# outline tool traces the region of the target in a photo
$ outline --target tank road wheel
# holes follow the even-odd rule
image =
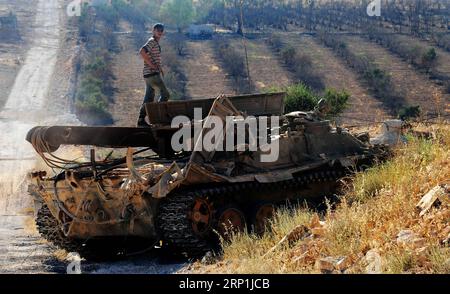
[[[212,201],[216,195],[210,193],[199,191],[193,191],[170,195],[161,202],[156,222],[159,233],[163,243],[172,248],[178,253],[182,253],[190,257],[198,257],[203,255],[210,250],[216,250],[220,248],[220,242],[217,232],[226,240],[234,233],[246,230],[246,219],[244,213],[235,205],[220,205],[217,207],[219,201]],[[208,197],[203,194],[214,195]]]
[[[210,232],[213,213],[213,209],[211,205],[208,200],[200,198],[196,198],[192,209],[189,216],[191,220],[192,224],[193,231],[199,236],[205,236]]]
[[[267,230],[270,220],[274,217],[275,211],[274,205],[269,203],[259,205],[255,207],[253,218],[252,220],[253,228],[256,234],[261,235]]]
[[[183,195],[182,193],[170,195],[160,203],[159,212],[156,221],[157,227],[161,238],[164,244],[176,252],[192,257],[199,257],[214,248],[215,245],[211,223],[212,219],[212,206],[210,201],[205,197],[199,193],[193,192],[187,192]]]
[[[246,224],[245,217],[242,211],[236,206],[231,205],[227,207],[220,209],[218,214],[217,221],[217,230],[222,237],[226,240],[229,240],[232,236],[234,234],[245,231]]]

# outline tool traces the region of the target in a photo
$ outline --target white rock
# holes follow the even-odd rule
[[[423,216],[436,202],[442,198],[446,197],[447,193],[448,194],[444,186],[442,186],[438,185],[431,190],[423,196],[423,197],[416,206],[420,211],[420,216]]]
[[[405,143],[406,139],[403,135],[403,128],[405,124],[402,120],[386,120],[382,126],[381,135],[370,140],[370,144],[384,144],[392,146],[392,145],[396,145],[400,143]]]
[[[366,263],[367,261],[366,273],[369,274],[380,274],[382,271],[382,259],[377,249],[371,249],[366,253],[365,257]]]
[[[415,233],[411,230],[403,230],[398,233],[396,241],[398,245],[406,246],[414,248],[417,248],[424,247],[427,239],[419,237],[416,233]]]

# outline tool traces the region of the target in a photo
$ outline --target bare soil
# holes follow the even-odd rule
[[[181,58],[182,68],[187,79],[187,96],[193,99],[209,98],[217,96],[221,94],[236,94],[233,83],[230,78],[223,69],[219,61],[215,59],[213,43],[216,40],[188,40],[186,43],[186,55]]]
[[[347,64],[335,55],[332,50],[318,43],[318,41],[312,37],[307,35],[301,35],[297,33],[288,33],[285,37],[287,42],[299,49],[300,53],[307,55],[311,58],[314,68],[319,75],[323,77],[326,88],[332,88],[338,90],[345,90],[351,95],[348,106],[341,117],[343,122],[351,124],[366,124],[383,120],[388,117],[388,113],[380,101],[375,98],[369,91],[367,86]]]
[[[295,82],[295,79],[286,67],[280,63],[276,55],[274,55],[272,50],[266,43],[266,38],[264,37],[257,39],[250,39],[246,41],[251,79],[255,89],[258,92],[263,92],[273,87],[277,87],[278,88],[287,86]],[[241,38],[235,38],[230,40],[233,47],[244,56],[244,45]]]
[[[382,69],[389,73],[394,84],[397,88],[404,92],[405,96],[405,101],[410,105],[419,105],[425,115],[428,114],[435,115],[438,109],[443,109],[443,101],[448,101],[449,95],[444,93],[444,88],[431,81],[426,73],[421,73],[401,58],[394,55],[386,48],[357,36],[348,36],[344,38],[349,43],[349,48],[357,54],[363,54],[372,57],[376,64]],[[440,96],[440,100],[435,98]]]
[[[145,84],[142,75],[143,62],[141,58],[137,53],[132,34],[118,34],[117,36],[120,52],[114,55],[113,60],[113,73],[115,77],[113,86],[115,89],[113,100],[115,102],[111,104],[109,109],[114,119],[116,126],[135,126],[137,121],[139,110],[142,103],[145,92]],[[129,22],[121,21],[119,26],[121,31],[128,32],[131,28]]]
[[[31,25],[34,21],[36,4],[36,1],[20,0],[15,1],[9,0],[0,0],[0,16],[6,16],[11,12],[17,15],[20,38],[12,40],[0,40],[0,90],[0,110],[4,105],[8,97],[15,80],[15,77],[19,71],[24,61],[24,55],[29,47],[32,36],[31,33],[32,32]]]

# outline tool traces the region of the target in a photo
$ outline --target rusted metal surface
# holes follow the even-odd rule
[[[173,101],[158,103],[150,103],[146,104],[146,108],[151,124],[171,125],[170,124],[175,116],[186,116],[190,119],[194,119],[194,109],[197,108],[202,110],[203,119],[208,115],[216,98],[204,99],[181,101]],[[272,93],[270,94],[257,94],[227,97],[235,107],[242,112],[252,116],[275,115],[280,115],[284,114],[284,103],[285,93]]]
[[[62,145],[82,145],[112,148],[145,147],[158,147],[154,135],[154,130],[147,128],[108,127],[90,127],[68,126],[53,126],[51,127],[36,127],[29,131],[26,138],[28,142],[32,143],[36,149],[40,147],[36,144],[38,139],[44,142],[46,146],[50,147],[48,151],[54,152]]]
[[[66,169],[56,177],[49,177],[44,173],[35,172],[31,175],[33,183],[30,188],[31,193],[38,203],[44,203],[61,225],[61,229],[67,237],[79,239],[118,236],[116,237],[133,236],[149,239],[171,239],[166,241],[175,243],[189,251],[207,247],[206,242],[214,229],[226,234],[227,227],[220,224],[230,223],[237,228],[243,228],[250,213],[242,208],[253,208],[253,226],[260,231],[264,228],[266,221],[273,212],[272,207],[277,203],[298,199],[315,199],[332,194],[337,185],[335,180],[362,163],[367,164],[373,161],[378,151],[368,143],[359,140],[345,130],[333,128],[313,113],[299,112],[283,116],[278,136],[273,136],[272,142],[279,145],[279,158],[274,162],[261,162],[262,151],[238,152],[236,144],[234,151],[194,151],[182,160],[140,159],[135,158],[133,149],[129,148],[125,160],[116,166],[96,166],[95,160],[88,163]],[[226,116],[247,115],[228,98],[220,95],[212,104],[205,121],[214,115],[224,121]],[[104,129],[108,134],[101,138],[101,145],[128,145],[123,143],[152,136],[154,129],[142,129],[142,137],[137,130],[135,139],[114,143],[113,129]],[[79,141],[94,143],[94,139],[75,139],[73,130],[66,142]],[[194,146],[211,130],[204,128]],[[48,144],[56,145],[62,141],[53,141],[49,137]],[[226,133],[226,124],[221,132]],[[61,127],[56,133],[63,131]],[[84,132],[80,129],[79,135]]]

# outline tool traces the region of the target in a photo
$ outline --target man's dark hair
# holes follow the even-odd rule
[[[158,23],[154,25],[153,28],[155,30],[157,30],[163,32],[164,30],[164,24],[160,23]]]

